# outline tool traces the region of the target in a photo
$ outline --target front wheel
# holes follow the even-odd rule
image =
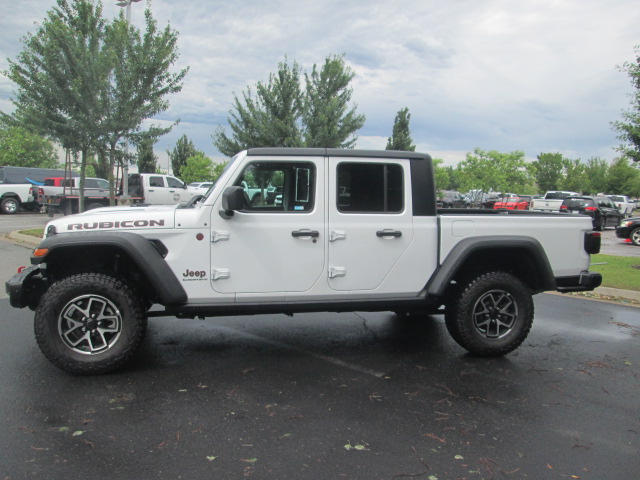
[[[491,272],[479,276],[461,288],[461,292],[448,303],[445,314],[445,322],[448,330],[455,341],[471,353],[481,356],[500,356],[511,352],[523,343],[532,327],[534,308],[532,296],[526,285],[513,275],[505,272]]]
[[[632,243],[637,246],[640,246],[640,227],[637,227],[631,231],[629,237]]]
[[[54,365],[68,372],[76,374],[103,374],[121,367],[128,361],[140,345],[146,331],[147,319],[144,303],[124,281],[106,274],[84,273],[65,278],[52,285],[42,298],[36,310],[34,328],[37,341],[42,352]]]

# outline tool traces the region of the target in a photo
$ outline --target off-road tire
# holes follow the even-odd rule
[[[531,292],[523,282],[513,275],[505,272],[490,272],[477,277],[461,288],[460,294],[450,299],[445,310],[445,321],[448,331],[456,342],[471,353],[480,356],[501,356],[511,352],[524,342],[532,326],[534,313],[534,307]]]
[[[122,279],[99,273],[83,273],[64,278],[51,286],[43,296],[35,312],[34,329],[37,342],[44,355],[55,365],[63,370],[75,374],[103,374],[116,370],[127,363],[140,345],[146,331],[147,321],[146,309],[143,300]]]

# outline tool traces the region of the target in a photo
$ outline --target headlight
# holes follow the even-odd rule
[[[621,221],[620,225],[618,226],[623,227],[627,227],[633,222],[626,220],[625,221]]]

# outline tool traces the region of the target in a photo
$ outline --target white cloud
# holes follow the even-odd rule
[[[572,158],[614,158],[617,141],[610,125],[630,103],[626,94],[632,90],[628,78],[615,67],[632,58],[640,14],[636,0],[532,0],[524,3],[505,0],[470,1],[400,0],[396,2],[280,0],[265,3],[257,0],[240,2],[192,0],[188,2],[152,0],[152,9],[161,26],[169,24],[179,31],[180,60],[176,68],[190,67],[182,92],[171,97],[171,108],[159,117],[167,122],[180,118],[182,122],[156,145],[160,156],[184,133],[211,157],[219,157],[210,138],[217,125],[225,123],[234,95],[267,78],[286,57],[308,70],[330,54],[344,54],[357,75],[353,83],[355,101],[368,120],[359,134],[358,148],[384,148],[398,110],[409,106],[413,139],[419,148],[454,165],[476,147],[504,151],[523,150],[529,159],[543,152],[560,152]],[[0,69],[6,69],[5,57],[14,58],[22,48],[18,40],[43,19],[54,0],[26,0],[15,2],[0,21]],[[0,79],[0,108],[6,109],[13,87],[5,78]],[[142,2],[132,7],[132,24],[142,26]],[[120,12],[114,1],[104,1],[104,16],[111,17]]]

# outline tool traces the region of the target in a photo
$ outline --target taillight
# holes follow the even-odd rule
[[[589,254],[596,254],[600,252],[601,240],[601,232],[585,232],[584,247],[585,251]]]
[[[597,207],[593,207],[589,206],[590,207],[585,207],[584,210],[587,211],[594,212],[598,210],[598,208]]]
[[[568,210],[568,206],[566,205],[561,205],[560,207],[560,211],[566,211]]]

